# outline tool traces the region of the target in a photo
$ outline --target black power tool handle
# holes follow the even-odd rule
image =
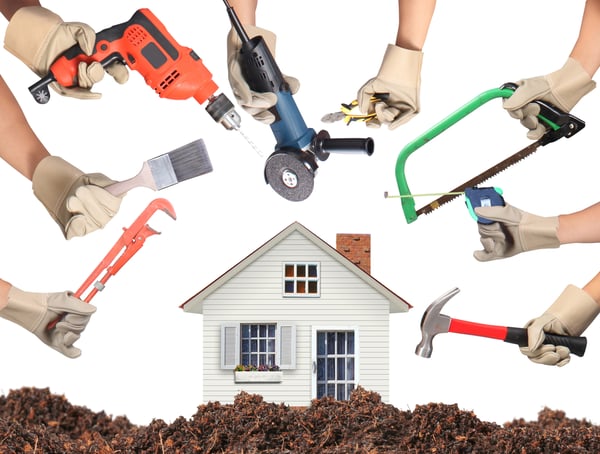
[[[544,344],[549,344],[557,346],[564,346],[568,348],[570,352],[580,357],[584,355],[587,345],[587,338],[583,337],[567,336],[544,333]],[[526,347],[528,344],[528,339],[527,328],[508,327],[506,335],[505,342],[516,344],[522,347]]]

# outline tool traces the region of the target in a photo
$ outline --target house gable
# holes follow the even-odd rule
[[[284,242],[288,243],[285,248],[287,252],[293,251],[292,255],[283,254],[280,261],[293,260],[297,262],[304,261],[309,262],[315,260],[317,252],[328,255],[383,296],[389,301],[389,313],[405,312],[412,307],[409,303],[386,287],[334,248],[298,222],[294,222],[285,229],[258,248],[180,306],[186,312],[203,313],[203,301],[215,291],[225,285],[262,257]],[[306,244],[306,239],[316,248],[311,250]],[[294,249],[294,242],[299,246]]]

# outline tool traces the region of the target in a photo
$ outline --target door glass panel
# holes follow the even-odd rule
[[[341,380],[341,381],[345,380],[346,370],[345,366],[345,362],[346,362],[344,357],[338,357],[337,360],[337,380]]]
[[[325,359],[321,358],[317,359],[317,380],[325,382],[326,375],[325,374]],[[321,396],[323,395],[322,393]]]
[[[349,357],[347,358],[346,369],[346,379],[349,380],[354,380],[354,357]]]
[[[326,337],[325,333],[321,332],[317,332],[317,354],[318,356],[325,355],[326,351]]]
[[[346,350],[346,333],[344,332],[338,332],[337,335],[337,353],[340,354],[344,354]]]

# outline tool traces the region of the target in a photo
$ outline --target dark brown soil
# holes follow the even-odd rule
[[[413,411],[402,411],[382,402],[378,394],[358,388],[348,401],[337,401],[326,398],[313,401],[310,407],[300,408],[264,402],[261,396],[241,392],[231,406],[215,402],[200,406],[191,418],[180,417],[169,424],[157,418],[146,426],[133,425],[126,417],[112,418],[103,412],[95,413],[84,407],[71,405],[64,396],[52,394],[48,389],[22,388],[0,398],[0,453],[98,453],[166,453],[370,453],[509,453],[513,454],[546,453],[600,453],[600,428],[588,422],[566,418],[564,412],[545,409],[540,412],[537,421],[514,420],[503,425],[480,421],[473,412],[460,410],[458,406],[432,403],[418,406]]]

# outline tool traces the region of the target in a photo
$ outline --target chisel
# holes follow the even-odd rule
[[[213,169],[203,140],[199,139],[188,144],[144,162],[141,171],[135,176],[129,179],[114,183],[104,188],[113,195],[119,196],[136,187],[146,187],[157,191],[189,179],[211,172]]]

